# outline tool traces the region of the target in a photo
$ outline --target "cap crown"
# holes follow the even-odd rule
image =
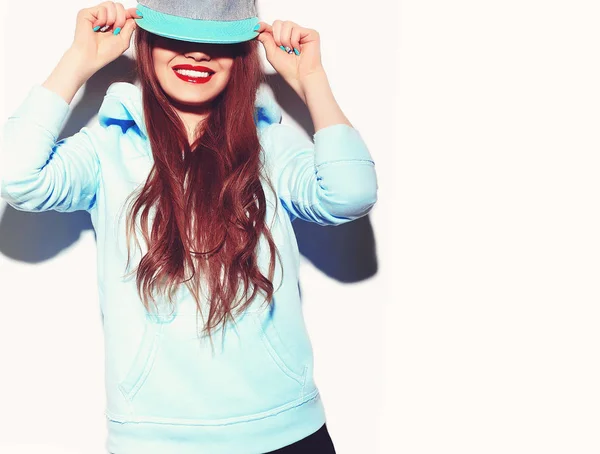
[[[191,19],[195,19],[217,21],[231,21],[242,20],[257,16],[257,13],[254,0],[139,0],[138,3],[158,12]]]

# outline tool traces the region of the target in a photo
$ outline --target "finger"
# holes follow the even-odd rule
[[[276,19],[273,23],[273,36],[274,40],[278,47],[282,45],[280,38],[281,36],[282,21]]]
[[[118,34],[125,24],[126,19],[126,15],[124,6],[120,3],[115,3],[116,14],[115,21],[113,25],[113,32],[114,34]]]
[[[271,32],[266,31],[258,35],[257,40],[261,42],[265,49],[267,57],[269,58],[275,54],[275,52],[281,52],[278,45],[275,42],[273,36]]]
[[[86,13],[86,18],[92,22],[92,28],[101,27],[106,24],[106,20],[107,14],[105,6],[98,6],[94,8],[90,8],[89,12]],[[90,16],[88,18],[87,15],[89,13]]]
[[[291,50],[293,46],[292,47],[291,40],[291,34],[293,26],[292,22],[288,21],[284,21],[281,28],[280,35],[281,45],[286,46],[286,50]]]
[[[120,32],[119,35],[124,42],[126,49],[130,45],[131,37],[137,25],[133,18],[128,18],[125,23]]]
[[[266,31],[272,33],[273,29],[271,25],[265,22],[259,22],[259,28],[257,31],[259,34]]]
[[[143,16],[139,14],[137,8],[133,7],[134,8],[129,8],[125,10],[127,19],[132,18],[139,19],[143,18]]]
[[[290,39],[291,43],[293,49],[297,49],[298,53],[301,51],[300,38],[301,40],[301,27],[299,27],[295,26],[292,30]]]
[[[300,43],[301,45],[309,42],[317,42],[320,40],[320,36],[318,32],[316,30],[312,29],[304,28],[300,28]]]
[[[102,5],[106,7],[106,21],[104,27],[101,28],[100,31],[105,31],[108,29],[113,26],[114,22],[115,22],[117,13],[115,5],[113,2],[108,1],[101,4]]]

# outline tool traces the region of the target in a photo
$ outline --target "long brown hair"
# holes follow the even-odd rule
[[[233,45],[234,60],[228,85],[213,102],[212,109],[202,126],[202,132],[191,146],[185,127],[160,85],[153,68],[152,47],[156,36],[138,27],[135,40],[138,73],[141,83],[144,113],[154,164],[146,181],[127,216],[127,268],[130,260],[129,247],[130,238],[135,235],[135,219],[141,212],[141,231],[149,249],[135,270],[137,289],[144,306],[149,310],[149,300],[155,302],[154,293],[168,296],[169,302],[173,303],[173,296],[183,282],[188,288],[204,321],[204,331],[208,333],[240,313],[262,292],[270,304],[274,290],[273,281],[277,249],[265,222],[266,200],[261,181],[263,167],[260,158],[261,147],[257,133],[255,97],[263,78],[256,40]],[[262,275],[257,260],[260,235],[265,236],[270,254],[268,276]],[[203,315],[200,300],[202,278],[208,285],[209,317]],[[151,211],[155,213],[150,232],[147,225]],[[243,298],[236,299],[243,281]],[[272,190],[272,183],[263,175]]]

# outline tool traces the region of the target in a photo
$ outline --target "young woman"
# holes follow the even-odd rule
[[[74,41],[49,77],[40,85],[35,85],[4,126],[2,197],[16,209],[26,211],[89,211],[97,237],[97,266],[99,295],[105,333],[108,449],[113,454],[180,454],[335,453],[325,425],[325,413],[313,376],[313,355],[303,318],[298,284],[299,254],[291,222],[295,217],[323,225],[338,225],[366,215],[377,200],[377,184],[373,160],[358,132],[351,126],[334,99],[320,58],[319,33],[288,21],[257,22],[253,1],[150,0],[128,10],[119,3],[105,2],[78,12]],[[135,29],[135,51],[140,87],[120,81],[109,86],[96,123],[61,141],[57,140],[75,94],[91,75],[126,51]],[[281,123],[280,109],[260,86],[263,77],[257,43],[264,45],[268,61],[306,103],[316,129],[313,142],[295,128]]]

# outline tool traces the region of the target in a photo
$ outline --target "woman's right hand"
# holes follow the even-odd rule
[[[105,1],[95,6],[78,11],[74,40],[71,46],[70,53],[76,55],[81,59],[83,64],[90,76],[100,69],[120,56],[129,48],[132,34],[136,27],[135,18],[142,18],[136,12],[136,8],[125,9],[121,3],[109,1]]]

